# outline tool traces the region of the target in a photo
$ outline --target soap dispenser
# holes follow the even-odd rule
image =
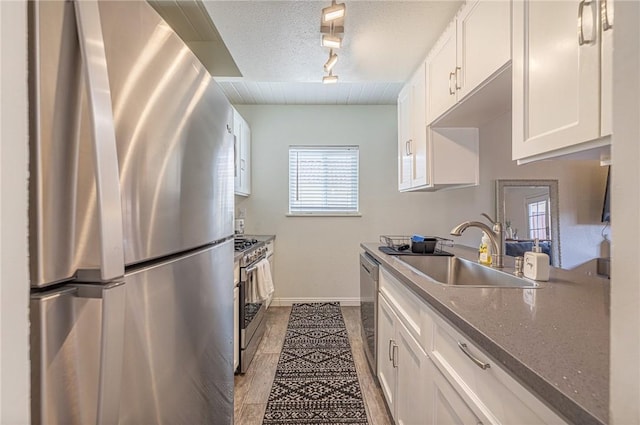
[[[483,230],[482,235],[481,243],[479,247],[478,258],[478,262],[481,264],[490,266],[492,263],[492,258],[491,243],[489,238],[487,234]]]
[[[550,272],[549,257],[547,254],[543,253],[541,248],[539,245],[539,240],[536,238],[531,252],[524,252],[524,267],[523,272],[525,277],[539,281],[548,281]]]

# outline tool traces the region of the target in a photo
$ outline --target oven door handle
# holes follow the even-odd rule
[[[256,262],[253,266],[249,267],[245,270],[245,272],[247,275],[251,273],[257,269],[258,267],[258,263],[264,259],[264,258],[259,259],[261,260],[256,261]]]

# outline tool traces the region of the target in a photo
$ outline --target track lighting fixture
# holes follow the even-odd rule
[[[342,39],[339,37],[331,35],[322,35],[321,45],[324,47],[328,47],[332,49],[337,49],[341,48],[342,43]]]
[[[323,81],[322,79],[323,84],[334,84],[338,82],[338,76],[334,76],[330,70],[329,75],[323,77]]]
[[[336,4],[336,0],[332,0],[331,6],[322,9],[320,31],[322,34],[321,41],[321,45],[330,49],[328,59],[324,65],[324,71],[328,73],[321,81],[325,84],[333,84],[338,82],[338,75],[333,75],[333,69],[336,64],[339,56],[333,52],[333,49],[338,49],[342,47],[342,38],[336,35],[344,33],[344,20],[346,9],[345,4]]]
[[[325,72],[331,72],[332,69],[337,62],[338,57],[337,54],[334,54],[332,49],[331,49],[329,54],[329,58],[325,64],[324,63],[324,68]]]
[[[346,7],[344,3],[340,4],[336,4],[335,0],[333,0],[331,6],[322,9],[322,24],[326,23],[331,22],[344,17],[346,11]]]

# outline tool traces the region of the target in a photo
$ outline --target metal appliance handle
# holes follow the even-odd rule
[[[124,282],[118,282],[106,286],[102,285],[79,285],[75,286],[77,290],[75,296],[82,298],[95,298],[102,299],[101,328],[100,355],[100,366],[98,386],[98,396],[96,425],[117,425],[119,421],[119,415],[124,345],[124,314],[126,290]]]
[[[93,143],[97,200],[101,263],[99,280],[106,281],[124,276],[123,229],[123,225],[115,132],[105,51],[98,5],[96,0],[77,0],[74,2],[78,35],[83,65],[83,71],[87,86],[87,96]],[[92,280],[97,278],[87,277]]]
[[[248,275],[255,271],[257,269],[258,265],[258,263],[264,259],[266,259],[266,255],[265,257],[262,257],[254,262],[254,263],[255,264],[250,267],[246,268],[245,273]]]
[[[468,347],[466,343],[458,342],[458,345],[461,350],[468,357],[479,367],[484,370],[490,368],[490,364],[489,363],[485,363],[475,357],[469,352]]]

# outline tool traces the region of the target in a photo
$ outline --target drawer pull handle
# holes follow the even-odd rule
[[[469,352],[468,347],[466,343],[458,342],[459,347],[465,355],[469,357],[477,366],[484,370],[490,368],[490,364],[489,363],[485,363],[475,357]]]

